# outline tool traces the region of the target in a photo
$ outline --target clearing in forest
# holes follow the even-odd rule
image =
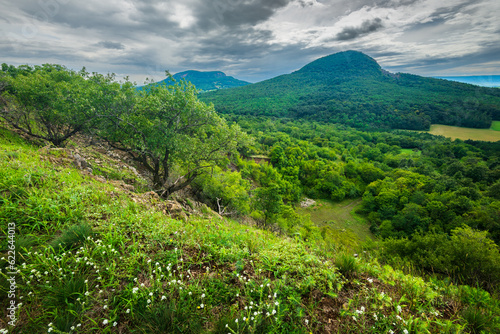
[[[360,216],[355,213],[355,209],[361,204],[361,199],[347,199],[340,202],[334,202],[326,200],[316,200],[316,204],[306,208],[298,208],[297,210],[299,214],[309,214],[312,222],[320,227],[327,226],[336,232],[338,232],[342,240],[349,244],[362,242],[374,236],[370,231],[368,223]]]
[[[427,132],[434,135],[440,135],[454,139],[468,140],[487,141],[493,142],[496,141],[500,141],[500,121],[494,121],[490,129],[482,129],[468,128],[452,126],[436,124],[431,125],[430,131]]]

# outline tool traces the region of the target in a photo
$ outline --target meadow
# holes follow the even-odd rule
[[[491,142],[500,141],[500,121],[494,121],[490,129],[482,129],[468,128],[453,126],[446,125],[436,124],[431,125],[430,131],[426,131],[431,134],[436,135],[447,137],[452,139],[469,140],[483,141],[487,141]]]
[[[309,215],[312,222],[321,227],[326,226],[332,229],[332,233],[346,245],[358,245],[365,241],[374,237],[370,231],[368,222],[362,217],[355,213],[356,209],[362,204],[360,199],[347,199],[340,202],[334,202],[330,200],[317,200],[315,205],[305,208],[298,208],[297,211],[300,214]]]

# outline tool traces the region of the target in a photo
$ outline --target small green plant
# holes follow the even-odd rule
[[[191,303],[184,301],[169,301],[158,303],[150,307],[143,307],[144,311],[138,316],[141,320],[141,327],[148,332],[165,333],[165,334],[176,333],[192,333],[194,334],[202,332],[202,319],[196,314],[196,310]]]
[[[77,320],[77,315],[79,311],[80,310],[75,310],[71,307],[70,307],[66,309],[62,308],[60,312],[56,314],[53,326],[59,331],[67,333],[72,331],[75,327]]]
[[[34,235],[22,235],[18,237],[17,237],[15,241],[15,248],[19,256],[20,257],[15,260],[18,261],[22,261],[22,256],[24,255],[39,243],[39,238]]]
[[[51,242],[50,244],[55,250],[62,249],[70,249],[74,248],[84,241],[90,236],[92,235],[92,229],[90,225],[86,223],[82,223],[80,224],[74,225],[64,230],[62,234]]]
[[[9,151],[5,152],[6,157],[11,160],[14,160],[19,158],[19,153],[14,151]]]
[[[469,332],[474,334],[487,333],[493,333],[493,326],[494,318],[489,312],[479,308],[475,307],[469,307],[462,311],[462,316],[466,323],[466,327]],[[496,330],[500,329],[497,326]]]
[[[488,307],[488,306],[492,301],[489,293],[483,290],[476,288],[464,285],[465,286],[460,286],[459,291],[461,301],[468,304],[472,306],[484,307]]]
[[[186,198],[185,201],[188,206],[192,209],[194,209],[194,205],[192,201],[188,198]]]
[[[336,258],[335,260],[335,264],[340,272],[347,278],[353,278],[359,270],[359,265],[356,258],[352,255],[344,253],[340,253]]]
[[[70,279],[57,282],[52,286],[47,286],[48,296],[47,294],[46,300],[49,304],[53,306],[68,307],[73,306],[79,302],[84,295],[86,288],[85,278],[81,276],[75,276]]]

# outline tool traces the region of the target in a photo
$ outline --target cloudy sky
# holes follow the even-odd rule
[[[361,51],[376,59],[384,68],[392,72],[407,72],[426,76],[451,75],[500,75],[500,1],[494,0],[181,0],[0,0],[0,61],[15,65],[26,64],[58,63],[77,70],[84,66],[89,70],[104,73],[113,72],[121,76],[126,75],[141,84],[146,77],[161,80],[166,69],[173,73],[190,69],[203,70],[219,70],[243,80],[256,82],[296,70],[314,59],[340,51],[351,50]]]

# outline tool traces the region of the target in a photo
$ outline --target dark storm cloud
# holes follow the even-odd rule
[[[383,0],[381,1],[377,1],[376,6],[380,7],[391,8],[397,8],[399,7],[412,5],[419,2],[422,2],[422,0]],[[369,1],[365,1],[365,4],[369,6],[369,5],[373,5],[374,3]]]
[[[192,49],[188,51],[193,57],[186,57],[185,60],[178,64],[184,69],[197,69],[201,70],[205,68],[212,70],[224,70],[227,68],[238,69],[241,75],[245,76],[242,80],[257,81],[255,77],[247,76],[248,70],[245,69],[250,62],[252,67],[262,68],[261,62],[267,62],[270,66],[271,58],[283,48],[283,46],[277,45],[272,45],[268,42],[272,39],[272,31],[237,28],[230,30],[221,30],[218,34],[204,38]],[[297,45],[292,47],[296,56],[305,45],[305,44],[299,46]],[[286,64],[281,57],[281,65]]]
[[[247,25],[247,26],[254,25],[267,20],[279,9],[284,7],[293,0],[256,0],[252,1],[238,0],[217,0],[215,1],[202,1],[194,8],[196,16],[198,20],[197,26],[201,29],[211,29],[223,27],[231,29],[238,26]]]
[[[244,29],[235,29],[233,30],[220,31],[220,33],[210,37],[201,39],[196,50],[196,53],[201,54],[209,54],[219,57],[223,57],[229,55],[248,55],[246,56],[260,55],[265,52],[270,51],[270,46],[267,42],[272,38],[272,32],[266,30]]]
[[[469,7],[478,3],[477,0],[466,0],[452,6],[441,7],[437,9],[431,16],[430,14],[430,19],[439,18],[446,18],[454,15],[458,13],[463,13],[470,14],[476,12],[478,8]]]
[[[191,69],[225,71],[236,77],[254,82],[298,69],[314,59],[346,49],[359,50],[383,62],[383,66],[391,70],[419,73],[432,69],[451,69],[455,66],[466,66],[468,62],[489,63],[499,61],[485,51],[498,49],[500,24],[487,16],[497,16],[499,7],[493,0],[219,0],[85,0],[0,0],[0,53],[7,62],[39,64],[49,61],[69,65],[86,66],[90,69],[103,72],[111,71],[140,76],[160,75],[167,68],[173,73]],[[375,32],[379,38],[375,40],[359,38]],[[479,43],[492,42],[481,46],[483,51],[477,52]],[[424,14],[417,15],[421,8]]]
[[[116,8],[96,6],[90,1],[86,3],[70,1],[41,1],[19,0],[16,4],[26,15],[26,19],[33,21],[46,22],[59,24],[63,24],[69,27],[76,28],[94,28],[98,29],[105,26],[112,27],[115,23],[112,17],[120,12],[120,8]]]
[[[346,27],[340,32],[336,35],[336,39],[342,41],[351,40],[363,35],[365,35],[378,30],[384,26],[380,18],[376,18],[372,20],[365,20],[360,26],[356,27]]]
[[[299,4],[303,7],[306,7],[314,5],[310,2],[303,0],[298,0]]]
[[[433,57],[429,56],[421,59],[418,59],[409,64],[397,66],[387,66],[388,69],[394,72],[411,72],[418,71],[426,75],[426,74],[430,75],[433,73],[437,73],[441,71],[451,70],[473,64],[480,65],[498,61],[498,56],[500,53],[500,46],[495,45],[482,48],[481,50],[460,56],[451,56],[445,57],[439,56]]]
[[[29,17],[35,20],[65,25],[72,28],[83,28],[102,32],[109,36],[117,36],[133,38],[141,33],[153,34],[177,39],[192,33],[203,34],[215,30],[233,29],[240,26],[250,27],[268,19],[279,9],[287,5],[291,0],[224,0],[208,1],[190,0],[183,2],[173,0],[165,1],[154,1],[146,0],[130,2],[125,2],[120,6],[107,5],[102,2],[92,1],[85,3],[74,1],[64,1],[64,5],[54,0],[55,6],[46,10],[36,1],[20,0],[19,6]],[[191,10],[194,20],[193,24],[186,28],[179,29],[179,23],[172,18],[175,14],[175,7],[181,4]]]
[[[95,46],[101,47],[107,49],[114,49],[121,50],[125,49],[125,46],[121,43],[117,42],[105,41],[101,41],[95,44]]]
[[[406,30],[411,32],[416,31],[423,30],[443,25],[450,19],[454,17],[458,14],[472,14],[477,10],[475,9],[468,8],[470,5],[475,3],[475,0],[470,1],[466,1],[462,3],[458,4],[454,6],[442,7],[438,8],[431,14],[427,17],[425,22],[418,22],[408,29]]]

